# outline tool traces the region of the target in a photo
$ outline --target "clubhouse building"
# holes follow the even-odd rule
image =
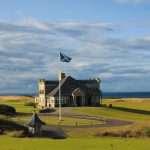
[[[47,81],[43,79],[40,79],[38,82],[39,88],[39,92],[37,97],[35,97],[35,102],[37,105],[38,106],[44,108],[53,107],[57,107],[59,104],[59,81],[60,79],[61,98],[61,105],[64,106],[95,106],[100,104],[101,100],[102,93],[100,89],[100,82],[101,82],[99,78],[97,78],[86,80],[77,80],[70,76],[66,76],[65,73],[61,72],[58,76],[58,80],[55,80]]]

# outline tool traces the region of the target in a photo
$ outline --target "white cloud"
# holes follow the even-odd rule
[[[1,83],[0,87],[1,91],[5,91],[13,89],[17,91],[19,89],[23,91],[30,91],[30,88],[36,89],[37,85],[36,86],[37,79],[42,78],[55,79],[57,78],[58,64],[58,49],[62,48],[64,53],[72,57],[71,63],[67,64],[62,64],[64,71],[76,78],[90,78],[94,76],[101,76],[105,82],[105,90],[108,90],[109,82],[115,83],[117,76],[119,79],[136,77],[143,78],[150,75],[150,64],[149,60],[150,54],[149,50],[150,48],[150,36],[119,38],[113,38],[109,36],[112,32],[116,32],[125,27],[119,24],[107,23],[91,24],[87,23],[71,22],[53,24],[41,22],[31,18],[30,18],[20,22],[16,23],[4,22],[0,21],[0,69]],[[124,80],[119,82],[121,83],[128,79],[122,79]]]
[[[116,0],[117,2],[122,3],[130,3],[137,4],[145,2],[149,2],[149,0]]]

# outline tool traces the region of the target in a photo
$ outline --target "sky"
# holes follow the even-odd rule
[[[71,63],[61,63],[61,67],[66,74],[72,76],[77,79],[91,79],[97,77],[101,78],[101,88],[103,92],[127,92],[150,91],[150,14],[150,0],[31,0],[0,0],[0,93],[36,93],[38,89],[37,79],[56,80],[57,78],[59,59],[59,49],[68,56],[72,58]]]

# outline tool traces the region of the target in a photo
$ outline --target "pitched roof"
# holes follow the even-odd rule
[[[92,84],[97,83],[98,83],[97,80],[91,79],[87,80],[77,80],[80,82],[85,84],[94,83]]]
[[[45,81],[46,84],[58,84],[60,82],[56,80],[48,80],[50,81]]]
[[[32,118],[27,122],[27,125],[32,127],[36,125],[44,125],[45,123],[39,119],[39,118],[36,113],[32,113],[34,114],[30,117]]]
[[[81,83],[77,80],[76,80],[70,76],[69,76],[65,77],[65,78],[61,80],[60,84],[62,96],[70,96],[70,95],[76,88],[80,88],[84,90],[85,92],[89,92],[89,90],[85,85]],[[48,94],[48,96],[58,96],[59,94],[59,84],[57,87]]]

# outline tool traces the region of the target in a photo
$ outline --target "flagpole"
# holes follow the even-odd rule
[[[60,82],[61,82],[60,79],[61,81],[60,74],[60,70],[61,68],[60,63],[60,59],[59,61],[59,72],[58,76],[59,84],[59,121],[61,121],[61,91]],[[60,50],[59,52],[59,58],[60,56]]]
[[[60,61],[64,62],[68,62],[67,63],[71,61],[72,58],[69,57],[60,52],[60,49],[59,52],[59,59],[60,57],[59,63],[59,75],[60,73],[61,66],[60,65],[61,65],[60,62]],[[59,120],[60,122],[62,118],[61,105],[61,84],[60,86],[61,82],[61,77],[60,75],[60,79],[58,75],[59,85]]]

